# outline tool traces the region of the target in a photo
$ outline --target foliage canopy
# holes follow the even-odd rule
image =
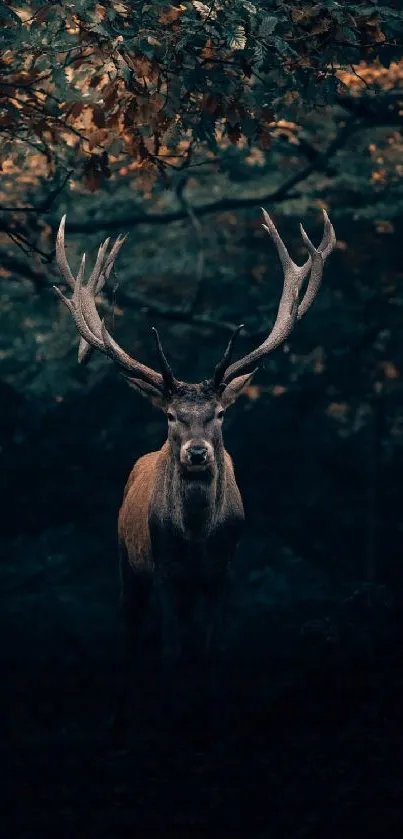
[[[2,29],[2,44],[0,101],[1,159],[21,162],[25,154],[37,150],[43,176],[56,175],[56,187],[65,175],[94,192],[114,171],[134,171],[138,182],[147,190],[160,174],[168,185],[175,169],[190,165],[196,152],[218,155],[226,144],[243,142],[264,152],[270,148],[279,119],[296,120],[306,111],[331,105],[350,93],[351,68],[363,60],[387,67],[399,54],[399,40],[403,32],[403,19],[394,4],[363,3],[309,2],[214,0],[208,4],[195,0],[171,4],[164,2],[132,3],[121,0],[77,0],[73,3],[35,2],[2,4],[7,26]]]

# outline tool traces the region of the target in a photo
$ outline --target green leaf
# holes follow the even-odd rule
[[[244,50],[246,43],[246,39],[245,30],[243,26],[239,26],[236,30],[230,41],[230,47],[234,50]]]
[[[276,48],[279,54],[283,56],[289,56],[298,57],[298,53],[283,39],[275,35],[274,41]]]
[[[265,38],[272,34],[278,23],[278,19],[273,16],[267,16],[261,21],[259,28],[259,34],[261,37]]]

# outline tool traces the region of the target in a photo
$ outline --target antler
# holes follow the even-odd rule
[[[284,273],[284,286],[275,323],[270,333],[263,343],[250,353],[226,368],[226,362],[233,343],[232,338],[221,363],[217,365],[214,377],[215,386],[228,384],[233,378],[243,372],[253,364],[264,357],[287,339],[296,323],[306,312],[312,303],[319,289],[321,283],[324,263],[336,244],[336,239],[333,227],[324,209],[324,232],[319,248],[315,248],[301,225],[300,227],[303,240],[309,250],[309,256],[305,263],[301,266],[296,265],[291,258],[275,226],[266,211],[262,208],[265,222],[264,227],[270,235],[277,249]],[[310,271],[310,278],[304,295],[300,303],[298,298],[302,284]],[[239,330],[236,330],[235,337]]]
[[[59,269],[64,279],[73,291],[72,297],[68,298],[54,285],[55,291],[69,310],[81,337],[78,357],[80,362],[84,361],[93,347],[112,359],[117,365],[121,373],[128,378],[140,379],[160,391],[173,388],[176,381],[163,353],[158,334],[155,329],[161,373],[157,372],[129,356],[115,341],[109,333],[99,315],[96,306],[95,297],[103,287],[112,270],[118,253],[127,237],[119,235],[108,254],[109,238],[99,247],[96,262],[87,284],[83,285],[85,266],[85,254],[83,254],[77,277],[74,278],[68,263],[65,251],[64,236],[66,216],[62,216],[56,242],[56,258]]]
[[[216,387],[221,383],[224,376],[225,372],[228,367],[231,360],[234,346],[239,333],[244,326],[244,324],[240,324],[235,328],[233,333],[229,340],[228,344],[220,362],[216,366],[213,378],[213,382]]]

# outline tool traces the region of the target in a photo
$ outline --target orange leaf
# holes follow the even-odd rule
[[[261,388],[259,386],[255,385],[248,385],[248,386],[244,388],[243,393],[252,401],[253,401],[257,400],[260,396],[261,392]]]
[[[382,234],[389,234],[394,232],[394,227],[393,223],[387,220],[375,220],[375,226],[376,232]]]
[[[75,117],[79,117],[82,112],[84,107],[84,103],[80,102],[76,102],[71,105],[69,112],[69,115]]]
[[[92,118],[94,123],[97,128],[105,128],[105,117],[104,110],[101,106],[97,105],[92,105]]]
[[[237,144],[241,136],[241,129],[239,123],[232,125],[228,122],[226,122],[226,128],[228,137],[231,143],[235,145]]]
[[[164,7],[159,14],[159,19],[161,23],[168,23],[177,20],[183,13],[186,7],[182,6],[178,7],[171,6],[169,7]]]
[[[400,372],[396,365],[391,361],[382,361],[379,365],[383,371],[386,378],[391,379],[396,379],[400,378]]]
[[[214,55],[214,48],[213,43],[211,39],[208,39],[205,46],[201,51],[200,54],[202,58],[212,58]]]
[[[92,149],[97,146],[101,145],[106,139],[108,136],[108,129],[101,128],[94,132],[89,135],[88,140],[89,148]]]
[[[36,22],[43,22],[45,21],[48,14],[51,10],[51,5],[44,5],[35,13],[34,18]]]
[[[258,144],[260,149],[265,150],[271,147],[272,141],[272,136],[264,127],[260,126],[258,133]]]
[[[326,409],[326,413],[334,418],[339,420],[344,419],[349,409],[348,403],[338,402],[331,402]]]
[[[106,110],[109,110],[116,101],[116,98],[119,91],[120,84],[120,80],[118,80],[108,84],[103,88],[102,93],[102,97],[104,104]]]

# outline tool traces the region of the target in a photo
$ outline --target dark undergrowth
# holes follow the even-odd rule
[[[182,678],[176,713],[168,712],[160,681],[152,623],[143,651],[143,666],[134,672],[135,686],[127,729],[117,733],[113,725],[121,674],[122,644],[115,536],[116,516],[126,475],[137,456],[162,444],[164,426],[145,403],[135,398],[111,373],[101,382],[47,408],[3,385],[0,425],[2,451],[1,594],[0,620],[3,834],[8,839],[41,839],[46,835],[76,839],[189,835],[248,836],[299,839],[402,836],[403,825],[403,703],[401,591],[401,447],[385,429],[374,442],[371,423],[341,426],[326,410],[328,385],[309,373],[279,398],[264,390],[256,400],[241,399],[226,422],[225,441],[234,459],[247,514],[247,525],[233,569],[223,646],[217,665],[213,700],[208,702],[198,682]],[[331,372],[349,382],[351,354]],[[391,428],[396,406],[392,393],[383,413]],[[218,345],[210,347],[206,367],[219,355]]]

